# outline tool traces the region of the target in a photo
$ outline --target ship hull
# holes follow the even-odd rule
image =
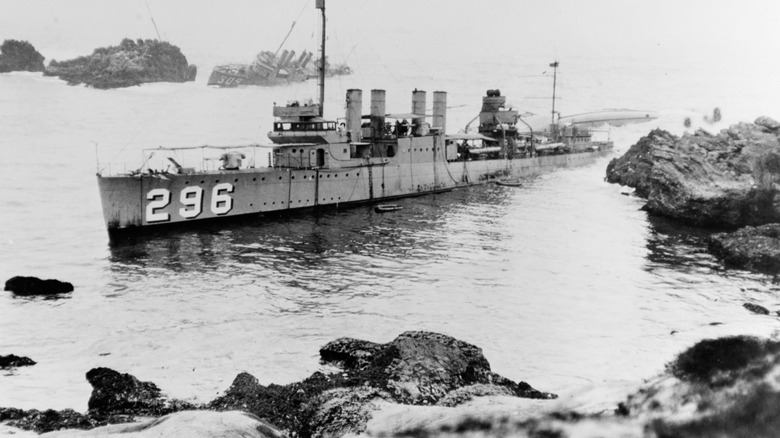
[[[527,158],[462,161],[442,161],[414,162],[414,155],[427,155],[421,147],[419,152],[410,151],[407,156],[391,162],[336,169],[307,169],[269,168],[185,174],[146,174],[131,176],[97,176],[105,223],[111,236],[210,221],[253,217],[330,207],[346,206],[422,195],[493,182],[506,177],[525,177],[550,171],[558,168],[585,165],[610,152],[602,151],[540,156]]]
[[[288,84],[294,82],[303,82],[309,78],[304,74],[294,73],[287,75],[275,75],[263,76],[252,72],[248,65],[243,69],[231,68],[233,69],[218,67],[214,68],[209,78],[207,84],[226,88],[231,88],[241,86],[275,86]]]

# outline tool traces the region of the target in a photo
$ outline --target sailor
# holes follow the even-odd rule
[[[399,133],[399,136],[405,136],[408,134],[409,130],[409,125],[406,119],[403,119],[401,123],[401,129]]]
[[[228,152],[221,155],[220,159],[222,162],[222,169],[227,170],[236,170],[240,168],[242,164],[242,159],[246,158],[244,154],[240,152]]]

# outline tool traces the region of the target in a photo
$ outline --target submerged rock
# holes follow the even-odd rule
[[[33,45],[26,41],[20,41],[19,40],[5,40],[0,47],[0,73],[19,71],[40,72],[44,71],[44,66],[43,62],[45,58],[35,49]]]
[[[10,355],[0,355],[0,368],[8,368],[24,366],[31,366],[37,363],[31,359],[27,357],[20,357],[12,354]]]
[[[52,295],[72,292],[74,289],[72,284],[70,283],[52,279],[42,280],[36,277],[16,276],[6,281],[4,290],[13,292],[18,295]]]
[[[61,77],[71,85],[83,84],[101,89],[128,87],[153,82],[179,82],[194,81],[197,70],[195,66],[188,65],[187,60],[178,47],[158,40],[139,40],[124,39],[120,45],[95,49],[92,55],[79,57],[71,60],[59,62],[52,60],[44,71],[44,75]]]
[[[653,130],[634,145],[621,157],[610,161],[606,172],[608,181],[634,187],[637,195],[647,199],[646,208],[649,212],[674,218],[694,225],[718,227],[736,227],[762,224],[780,221],[780,200],[776,200],[780,179],[780,142],[777,122],[763,116],[752,123],[740,123],[713,135],[702,130],[678,137],[659,129]]]
[[[729,267],[740,268],[775,274],[780,273],[780,224],[766,224],[755,227],[747,226],[731,233],[717,233],[710,236],[707,241],[709,251],[724,262]]]

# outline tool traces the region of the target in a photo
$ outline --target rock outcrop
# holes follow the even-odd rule
[[[525,382],[516,383],[491,371],[489,363],[478,347],[442,334],[427,332],[405,332],[385,345],[349,338],[342,338],[325,345],[320,352],[323,362],[340,367],[341,371],[327,374],[316,372],[304,380],[286,385],[263,385],[252,375],[241,372],[223,395],[204,405],[196,406],[179,400],[168,400],[154,383],[141,381],[129,374],[123,374],[107,368],[91,369],[86,378],[93,387],[86,415],[71,411],[27,411],[11,408],[0,408],[0,421],[9,421],[10,425],[38,432],[44,432],[66,428],[89,429],[107,424],[132,422],[138,416],[158,417],[187,410],[234,411],[247,412],[273,426],[270,431],[278,430],[292,437],[337,436],[365,431],[366,425],[376,410],[389,404],[400,404],[454,406],[480,396],[493,395],[542,399],[556,398],[553,394],[537,391]]]
[[[702,130],[679,137],[658,129],[652,131],[629,149],[623,157],[610,161],[606,172],[608,181],[634,187],[637,195],[647,199],[646,209],[652,213],[670,217],[695,225],[714,227],[734,228],[749,225],[758,225],[780,221],[780,200],[776,199],[780,180],[780,123],[762,116],[753,123],[739,123],[714,135]]]
[[[26,41],[10,40],[5,40],[0,47],[0,73],[17,71],[40,72],[44,71],[44,56],[37,51],[32,44]]]
[[[509,436],[532,437],[593,437],[616,436],[629,438],[666,437],[704,438],[711,437],[740,437],[763,438],[776,437],[780,426],[780,387],[776,377],[780,371],[780,342],[743,336],[702,340],[682,353],[668,365],[665,372],[633,393],[611,413],[582,415],[576,412],[556,412],[532,418],[518,418],[508,415],[498,417],[473,415],[451,421],[440,422],[421,428],[397,428],[391,432],[395,436],[438,437],[500,437]],[[382,430],[374,430],[378,435],[382,435]]]
[[[451,405],[485,393],[509,394],[518,397],[550,399],[556,395],[537,391],[525,382],[516,383],[491,371],[489,363],[478,347],[442,334],[427,332],[405,332],[386,345],[350,338],[342,338],[327,344],[320,351],[321,361],[342,367],[342,372],[329,374],[317,373],[302,381],[287,385],[261,385],[255,377],[245,373],[239,375],[225,394],[210,403],[207,408],[218,410],[245,410],[266,420],[294,436],[340,436],[346,433],[359,433],[364,431],[373,410],[384,403],[432,405],[444,400]],[[459,389],[483,384],[480,389],[446,397]]]
[[[710,236],[707,241],[709,251],[724,262],[727,267],[746,269],[772,274],[780,274],[780,224],[766,224],[755,227],[747,226],[731,233],[717,233]]]
[[[85,376],[93,389],[88,405],[90,415],[99,418],[120,415],[158,416],[173,412],[195,408],[190,404],[176,400],[169,400],[163,396],[159,388],[153,382],[144,382],[129,374],[123,374],[107,368],[96,368],[89,371]]]
[[[66,61],[59,62],[55,60],[51,61],[44,71],[44,75],[61,77],[71,85],[84,84],[100,89],[119,88],[154,82],[179,82],[194,81],[197,70],[195,66],[188,65],[187,60],[178,47],[158,40],[139,40],[124,39],[120,45],[96,49],[93,54]]]
[[[6,281],[4,290],[11,291],[15,294],[24,296],[37,295],[55,295],[74,291],[73,284],[53,279],[42,280],[36,277],[16,276]]]
[[[27,357],[22,357],[11,354],[12,355],[0,355],[0,368],[13,368],[23,366],[29,366],[34,365],[37,363],[31,359]]]

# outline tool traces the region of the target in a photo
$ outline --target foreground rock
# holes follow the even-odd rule
[[[192,409],[195,407],[188,403],[176,400],[169,400],[163,396],[159,388],[153,382],[143,382],[131,375],[119,373],[107,368],[97,368],[90,370],[85,377],[94,389],[88,402],[89,414],[94,417],[103,418],[118,415],[158,416],[182,410]]]
[[[108,424],[127,423],[135,421],[136,417],[158,417],[179,411],[195,409],[196,407],[189,403],[177,400],[168,400],[154,383],[141,381],[128,374],[123,374],[107,368],[96,368],[89,371],[85,376],[93,388],[86,415],[69,409],[60,411],[50,410],[24,410],[13,408],[0,408],[0,421],[7,421],[9,425],[26,430],[30,430],[40,433],[68,429],[90,429]]]
[[[668,364],[665,372],[633,392],[612,411],[584,414],[560,408],[521,412],[517,404],[508,409],[487,411],[474,397],[489,394],[505,400],[529,389],[503,380],[489,370],[478,348],[440,334],[408,331],[386,345],[345,338],[324,346],[322,359],[341,363],[344,371],[328,375],[316,373],[306,380],[288,385],[260,385],[256,379],[245,373],[239,375],[227,393],[207,406],[220,412],[178,412],[152,421],[104,427],[86,432],[65,431],[52,436],[103,436],[154,437],[198,436],[334,437],[365,432],[369,436],[461,437],[547,436],[563,437],[775,437],[780,429],[780,345],[779,341],[740,336],[700,341]],[[88,429],[99,425],[91,399],[88,416],[68,411],[24,411],[0,408],[0,422],[15,418],[15,425],[38,424],[32,429],[41,432],[67,427]],[[148,407],[158,407],[159,392],[154,385],[119,373],[95,373],[118,382],[117,398],[146,400],[140,410],[155,415]],[[127,412],[127,403],[106,402],[106,412]],[[445,414],[463,408],[456,417]],[[407,371],[419,367],[410,379]],[[252,415],[235,412],[228,405]],[[473,383],[487,378],[488,383]],[[527,403],[542,403],[541,398]]]
[[[61,77],[71,85],[84,84],[100,89],[119,88],[154,82],[179,82],[194,81],[197,67],[188,65],[186,58],[177,46],[155,40],[139,40],[124,39],[120,45],[96,49],[93,54],[62,62],[51,61],[44,71],[44,75]]]
[[[45,58],[27,41],[9,40],[5,40],[0,47],[0,73],[4,73],[16,71],[41,72],[45,70],[43,62]]]
[[[37,363],[31,359],[27,357],[22,357],[11,354],[12,355],[0,355],[0,368],[13,368],[23,366],[31,366]]]
[[[11,291],[16,294],[25,296],[36,295],[53,295],[71,292],[74,290],[73,285],[70,283],[52,279],[42,280],[36,277],[16,276],[6,281],[4,290]]]
[[[755,227],[748,226],[731,233],[717,233],[710,236],[707,241],[709,251],[724,262],[726,266],[751,270],[774,274],[780,273],[780,224],[766,224]]]
[[[747,225],[758,225],[780,221],[780,200],[776,200],[780,179],[780,123],[762,116],[753,123],[740,123],[713,135],[701,130],[678,137],[659,129],[654,130],[629,149],[623,157],[611,161],[607,168],[607,181],[634,187],[637,195],[647,199],[646,209],[653,213],[674,218],[694,225],[735,228]]]
[[[320,354],[323,362],[341,367],[341,371],[328,374],[317,372],[304,380],[286,385],[262,385],[255,377],[245,373],[239,374],[224,395],[201,407],[177,400],[168,400],[154,383],[141,381],[133,376],[105,368],[91,369],[86,378],[93,387],[86,415],[71,411],[26,411],[10,408],[0,408],[0,421],[9,421],[9,425],[38,432],[45,432],[66,428],[89,429],[111,423],[133,422],[136,416],[157,417],[184,410],[242,411],[250,413],[292,437],[333,436],[364,432],[373,413],[384,406],[397,404],[455,406],[486,395],[495,395],[548,400],[557,396],[536,390],[524,382],[516,383],[491,371],[489,363],[478,347],[442,334],[427,332],[405,332],[386,345],[343,337],[322,347]]]
[[[218,410],[245,410],[267,420],[292,436],[339,436],[349,433],[362,433],[374,411],[387,403],[430,405],[444,401],[450,406],[482,394],[497,393],[529,398],[550,399],[556,395],[537,391],[525,382],[516,383],[491,371],[490,366],[480,348],[445,335],[428,332],[405,332],[387,344],[379,344],[345,337],[325,345],[320,351],[321,361],[342,367],[343,372],[330,374],[316,373],[305,380],[288,385],[262,385],[251,375],[244,373],[238,376],[225,394],[209,404],[207,408]],[[478,390],[453,394],[459,389],[475,385],[482,385]]]
[[[186,411],[164,416],[160,418],[136,423],[104,426],[88,431],[82,431],[70,430],[43,434],[42,437],[50,438],[83,437],[109,437],[114,436],[126,438],[156,438],[165,437],[210,438],[214,437],[259,438],[283,438],[282,434],[265,422],[250,414],[234,411],[228,412]]]
[[[452,421],[440,421],[422,426],[411,422],[411,427],[399,425],[387,430],[372,424],[369,430],[373,436],[458,437],[462,436],[475,437],[620,437],[629,438],[672,437],[704,438],[711,437],[740,437],[763,438],[776,437],[780,426],[780,386],[776,377],[780,371],[780,343],[776,341],[738,336],[701,341],[681,354],[667,366],[666,372],[638,390],[617,406],[616,412],[597,415],[583,415],[576,412],[558,412],[531,418],[518,418],[512,415],[496,416],[468,415]]]

